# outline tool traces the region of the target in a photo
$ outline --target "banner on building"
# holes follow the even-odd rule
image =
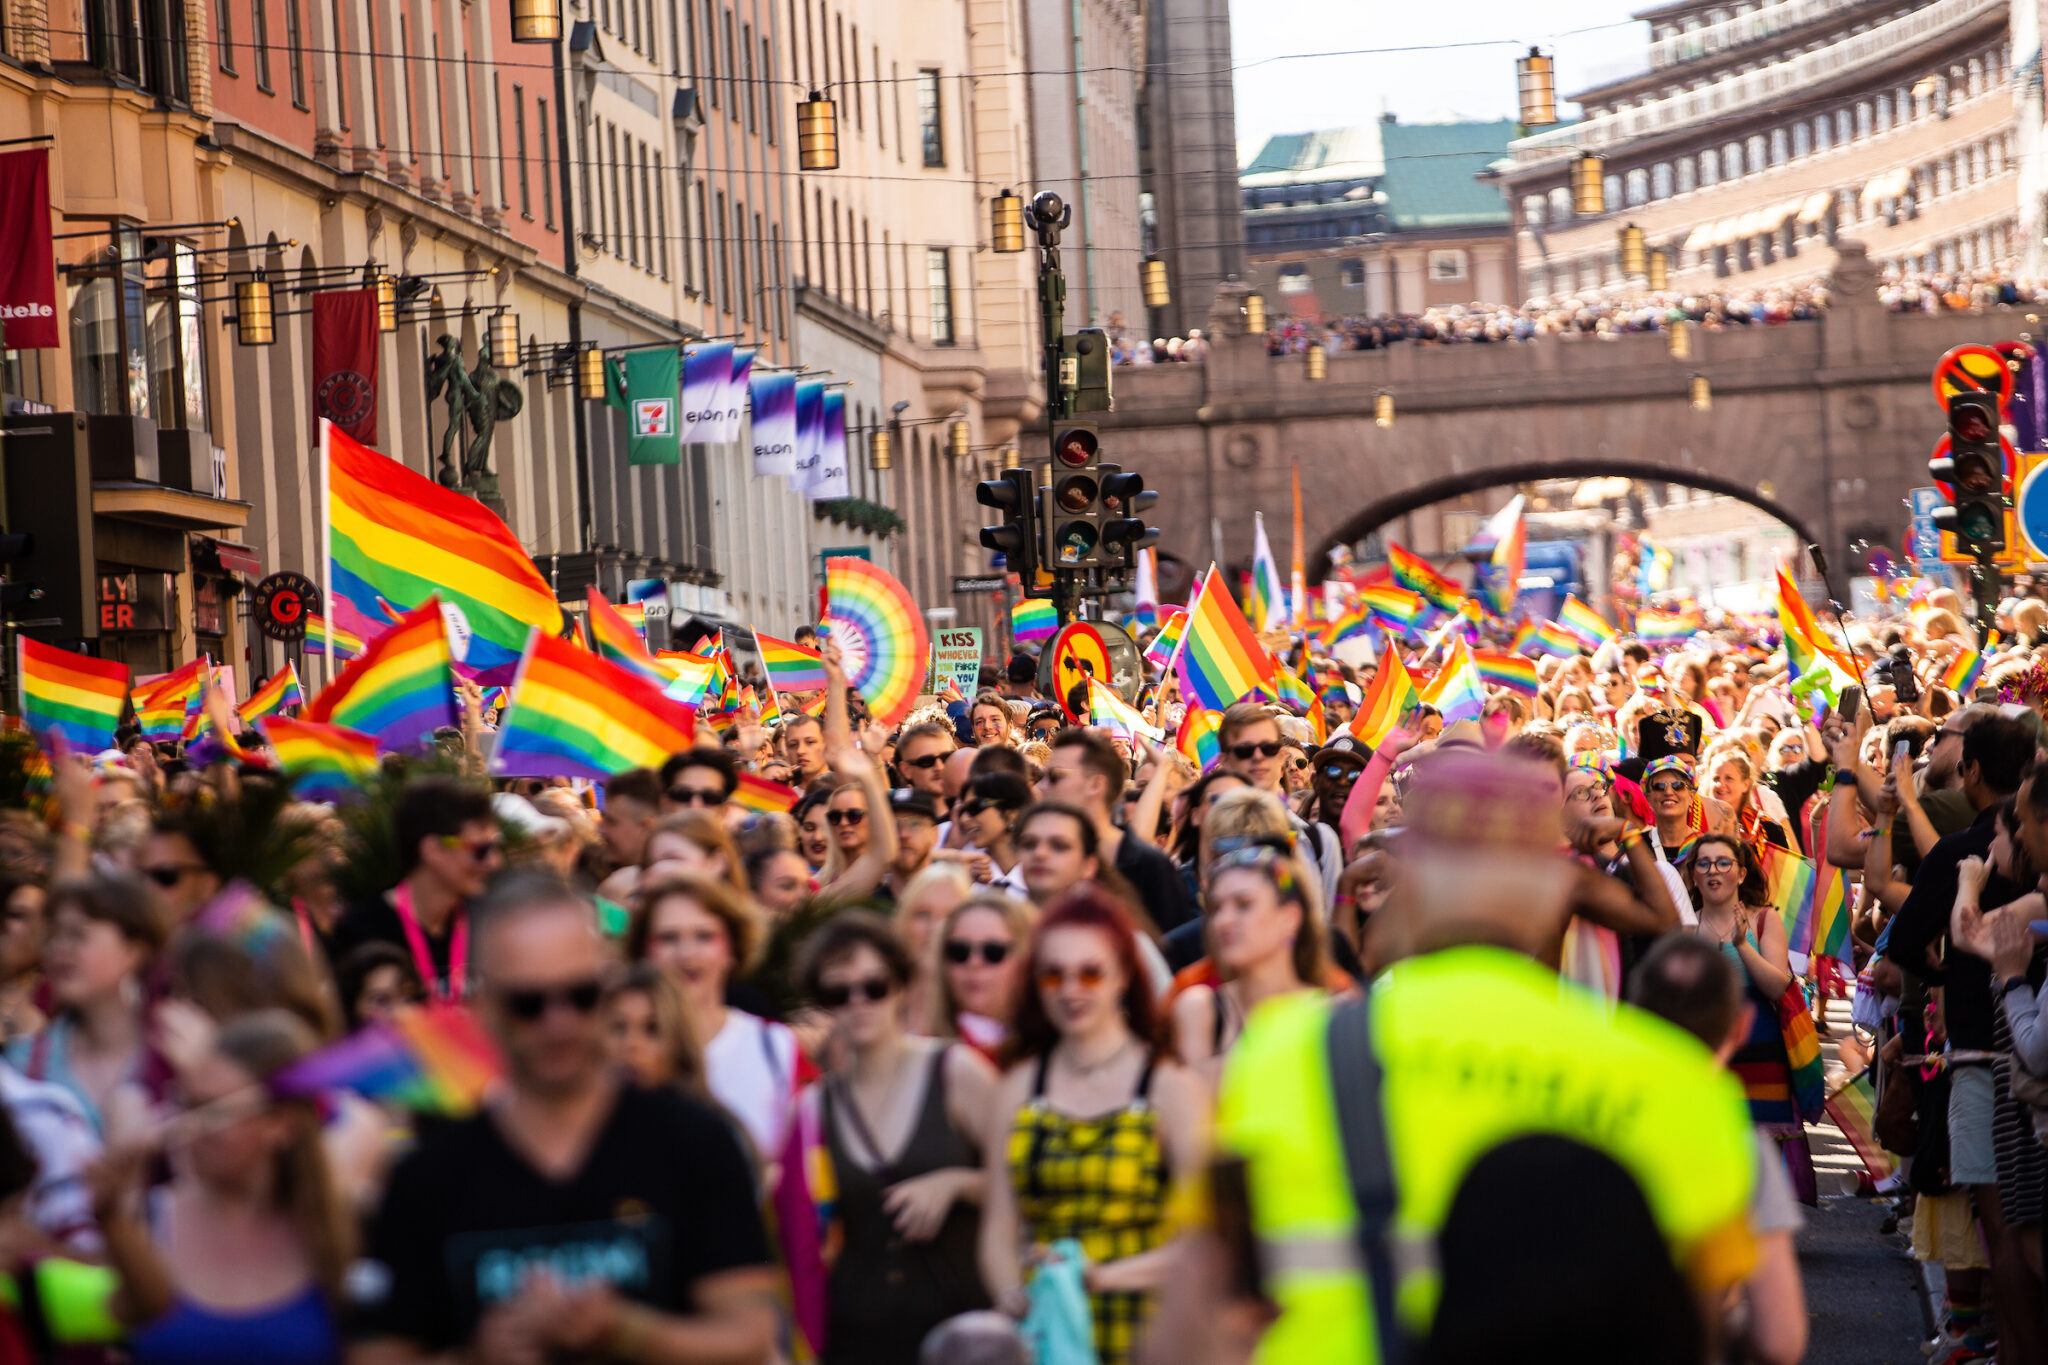
[[[797,465],[796,426],[796,401],[797,379],[795,373],[757,373],[751,375],[748,386],[752,420],[753,473],[757,476],[790,476],[795,474]]]
[[[49,148],[36,148],[0,154],[0,326],[4,326],[4,346],[10,349],[52,348],[59,345],[49,186]]]
[[[795,389],[795,468],[789,478],[792,492],[808,494],[813,484],[821,453],[823,403],[826,387],[823,381],[798,382]]]
[[[691,444],[719,443],[728,404],[727,391],[731,382],[734,347],[729,341],[689,345],[685,350],[682,369],[682,440]]]
[[[678,404],[680,357],[672,345],[628,351],[609,368],[607,403],[625,410],[629,421],[628,456],[630,466],[680,463]]]
[[[806,490],[809,498],[815,501],[851,497],[851,490],[848,464],[844,390],[826,389],[822,397],[819,436],[819,455]]]
[[[755,348],[734,348],[728,382],[723,393],[723,406],[717,431],[708,439],[718,444],[737,444],[742,440],[750,377],[756,353]]]
[[[319,419],[326,418],[361,445],[377,446],[378,336],[378,304],[374,289],[324,290],[312,295],[313,343],[313,402],[314,432],[317,437]]]

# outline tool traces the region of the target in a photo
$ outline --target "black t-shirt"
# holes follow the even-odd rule
[[[1166,854],[1126,832],[1120,840],[1114,860],[1115,868],[1133,887],[1159,931],[1165,933],[1195,917],[1179,868]]]
[[[366,943],[381,942],[393,945],[413,963],[411,951],[401,920],[387,898],[381,896],[350,906],[336,922],[327,941],[330,963],[337,964],[354,949]],[[421,933],[440,985],[446,986],[450,969],[454,929],[460,917],[459,913],[448,920],[438,936],[421,924]]]
[[[755,1201],[753,1177],[729,1126],[711,1109],[676,1092],[624,1088],[580,1171],[560,1182],[541,1174],[509,1146],[488,1112],[423,1133],[420,1146],[397,1166],[370,1229],[366,1255],[374,1267],[359,1290],[355,1334],[359,1339],[402,1338],[434,1353],[467,1344],[483,1309],[517,1291],[528,1272],[546,1268],[567,1286],[602,1281],[627,1298],[671,1314],[691,1311],[696,1281],[723,1271],[770,1264],[770,1254]]]

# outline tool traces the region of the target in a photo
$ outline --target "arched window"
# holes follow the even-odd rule
[[[1625,172],[1625,201],[1628,207],[1641,206],[1649,201],[1649,173],[1640,167]]]
[[[1761,134],[1750,135],[1746,142],[1746,154],[1745,163],[1751,173],[1761,172],[1769,163],[1766,138]]]
[[[1650,175],[1650,197],[1654,200],[1660,200],[1671,197],[1673,193],[1673,168],[1669,162],[1659,162],[1652,167]]]

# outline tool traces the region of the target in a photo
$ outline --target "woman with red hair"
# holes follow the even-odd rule
[[[986,1286],[1002,1307],[1020,1316],[1026,1307],[1025,1268],[1054,1243],[1073,1239],[1086,1255],[1083,1282],[1090,1293],[1098,1355],[1104,1365],[1125,1365],[1143,1324],[1148,1301],[1170,1269],[1165,1207],[1172,1182],[1198,1171],[1208,1147],[1209,1100],[1201,1081],[1155,1047],[1159,1009],[1140,959],[1133,922],[1117,898],[1086,882],[1051,902],[1032,935],[992,1131],[1004,1139],[989,1144],[980,1256]]]

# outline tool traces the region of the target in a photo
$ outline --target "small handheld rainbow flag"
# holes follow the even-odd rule
[[[1762,851],[1763,868],[1772,905],[1778,910],[1787,935],[1789,952],[1803,956],[1812,954],[1814,941],[1813,894],[1816,877],[1815,864],[1802,856],[1774,846],[1766,846]]]
[[[1526,496],[1518,493],[1495,517],[1481,536],[1494,540],[1487,574],[1485,594],[1496,615],[1506,616],[1520,592],[1520,581],[1526,569],[1526,523],[1522,514]]]
[[[1145,658],[1151,663],[1164,667],[1170,660],[1184,632],[1188,619],[1188,611],[1178,608],[1170,608],[1167,612],[1156,636],[1145,649]]]
[[[1783,566],[1778,569],[1778,616],[1789,666],[1796,679],[1825,664],[1837,670],[1851,684],[1862,676],[1861,666],[1830,641]]]
[[[1846,869],[1828,866],[1817,880],[1814,897],[1813,928],[1813,956],[1834,958],[1838,961],[1848,961],[1850,896]]]
[[[317,613],[309,613],[307,617],[307,632],[302,646],[304,653],[328,655],[339,661],[346,661],[360,656],[364,646],[360,637],[335,625],[327,618]]]
[[[1874,1122],[1876,1101],[1872,1073],[1866,1069],[1843,1083],[1825,1100],[1825,1111],[1834,1121],[1875,1182],[1883,1181],[1896,1172],[1897,1162],[1874,1135]]]
[[[1257,629],[1266,630],[1285,624],[1289,617],[1286,587],[1282,579],[1264,527],[1262,513],[1255,512],[1254,554],[1246,606],[1248,620],[1255,623]]]
[[[732,799],[734,803],[745,809],[759,813],[786,813],[792,809],[800,794],[796,788],[750,773],[742,773]]]
[[[1354,736],[1376,750],[1399,723],[1421,703],[1420,694],[1397,651],[1388,649],[1360,707],[1348,728]]]
[[[281,713],[287,707],[302,707],[305,701],[293,663],[287,659],[283,668],[271,675],[238,709],[239,716],[246,723],[252,723],[262,717]]]
[[[1454,581],[1440,573],[1427,560],[1397,544],[1389,542],[1387,549],[1389,566],[1395,584],[1419,595],[1431,605],[1445,611],[1457,611],[1465,595],[1463,589]]]
[[[1533,660],[1515,655],[1478,650],[1471,650],[1471,659],[1483,683],[1532,697],[1538,695],[1540,688],[1536,668]]]
[[[482,711],[502,710],[509,696],[509,688],[504,685],[483,689],[479,704]]]
[[[1014,643],[1025,643],[1048,639],[1058,632],[1059,625],[1057,611],[1050,599],[1024,598],[1012,607],[1012,639]]]
[[[1557,620],[1588,648],[1594,649],[1615,638],[1616,632],[1599,614],[1573,594],[1569,594],[1559,610]]]
[[[1581,641],[1572,631],[1553,621],[1546,620],[1537,625],[1530,642],[1538,652],[1566,658],[1576,657],[1581,651]]]
[[[1141,714],[1122,700],[1112,688],[1091,676],[1088,680],[1091,724],[1118,734],[1129,736],[1142,735],[1155,741],[1163,738],[1162,733],[1143,718]]]
[[[339,802],[356,797],[378,769],[375,738],[345,727],[273,715],[258,721],[258,727],[270,741],[277,762],[299,797],[308,801]]]
[[[368,1026],[300,1059],[270,1078],[270,1092],[282,1098],[308,1097],[326,1091],[349,1090],[373,1099],[391,1101],[414,1111],[459,1117],[474,1112],[490,1087],[502,1074],[502,1064],[492,1043],[471,1011],[458,1005],[438,1004],[402,1011],[391,1023]]]
[[[436,728],[458,724],[452,662],[439,600],[431,597],[420,608],[404,614],[392,628],[381,635],[302,711],[302,719],[345,726],[374,737],[381,751],[418,749]]]
[[[1188,706],[1176,737],[1176,750],[1195,763],[1198,769],[1205,772],[1220,759],[1220,729],[1221,713],[1198,706]]]
[[[174,741],[183,738],[188,707],[197,696],[209,661],[203,656],[166,675],[151,681],[136,691],[134,702],[142,737],[154,742]]]
[[[1696,609],[1670,612],[1644,606],[1636,615],[1635,630],[1636,637],[1646,643],[1675,643],[1687,640],[1705,624]]]
[[[721,669],[716,660],[684,651],[659,651],[657,658],[662,669],[670,675],[663,690],[672,699],[705,709],[715,706],[722,688]]]
[[[1318,637],[1323,648],[1330,649],[1343,640],[1369,633],[1373,627],[1374,619],[1368,607],[1361,602],[1347,607],[1337,616],[1325,623]]]
[[[1437,708],[1446,724],[1461,719],[1477,719],[1482,715],[1486,701],[1486,694],[1465,642],[1461,639],[1453,643],[1445,663],[1420,696],[1422,702]]]
[[[768,680],[778,692],[805,692],[821,690],[827,686],[826,672],[819,652],[756,631],[755,638]]]
[[[638,675],[534,628],[520,663],[509,706],[501,720],[492,759],[493,773],[502,776],[605,778],[632,768],[659,769],[669,756],[693,747],[696,719],[693,709],[669,698],[657,686]]]
[[[589,632],[592,652],[659,686],[665,686],[670,679],[648,652],[643,636],[593,585],[588,589],[586,601]]]
[[[1535,642],[1538,629],[1537,622],[1525,617],[1516,629],[1509,646],[1509,652],[1515,654],[1524,654]]]
[[[1212,565],[1199,600],[1190,613],[1179,656],[1185,696],[1213,710],[1224,710],[1256,688],[1272,684],[1272,657],[1258,642],[1251,628],[1225,586],[1221,571]]]
[[[1965,646],[1959,649],[1941,674],[1940,685],[1955,693],[1965,704],[1969,701],[1984,670],[1986,656],[1995,646],[1997,637],[1995,631],[1987,641],[1985,651],[1979,651]]]
[[[47,747],[54,735],[76,749],[91,752],[111,747],[128,697],[130,675],[126,664],[58,649],[18,635],[18,675],[24,719],[30,732]]]
[[[1419,627],[1428,609],[1421,596],[1407,589],[1382,585],[1373,585],[1360,590],[1360,603],[1379,624],[1391,634],[1405,635]]]

